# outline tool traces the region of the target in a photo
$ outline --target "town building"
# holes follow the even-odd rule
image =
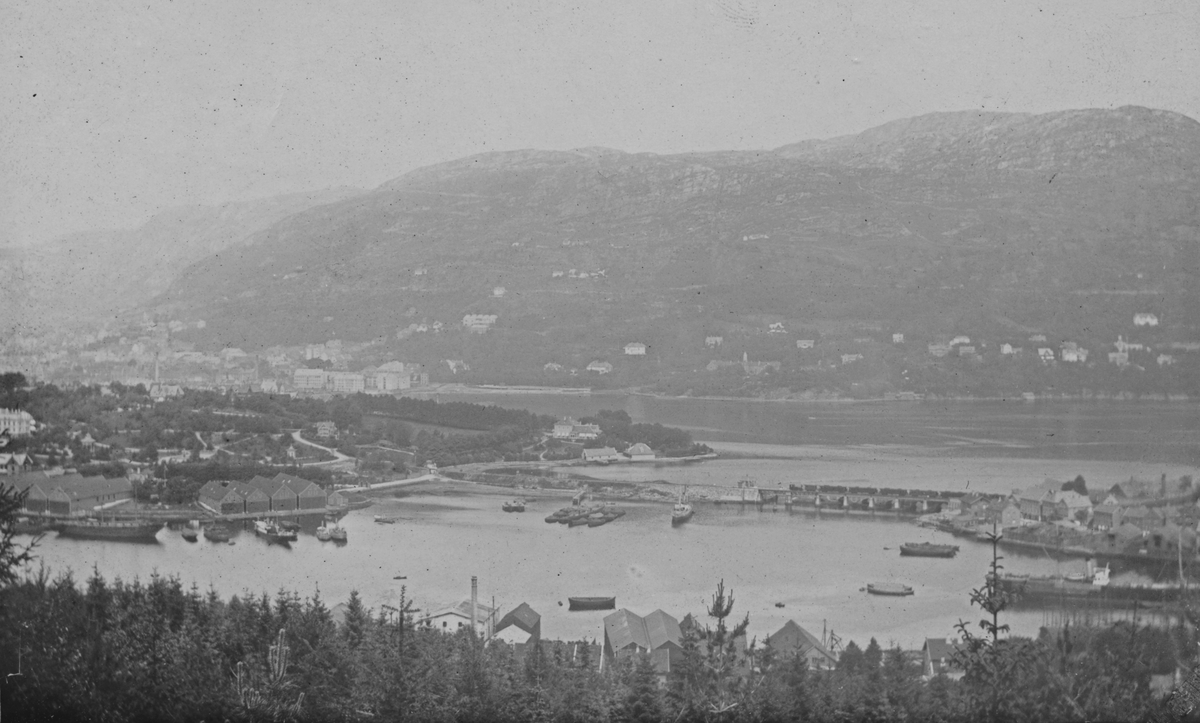
[[[351,394],[365,391],[365,380],[364,375],[360,372],[336,371],[331,371],[326,373],[326,384],[329,390],[335,393]]]
[[[463,316],[462,324],[468,331],[481,334],[487,332],[497,321],[499,315],[493,314],[469,314]]]
[[[1149,326],[1153,327],[1159,325],[1159,319],[1154,313],[1135,313],[1133,321],[1135,326],[1141,327],[1144,326]]]
[[[1091,525],[1094,529],[1101,530],[1109,530],[1118,527],[1122,521],[1122,508],[1115,504],[1102,504],[1094,508],[1093,512]]]
[[[830,670],[836,667],[837,657],[830,651],[811,633],[792,620],[788,620],[778,631],[768,636],[767,641],[771,648],[780,659],[789,659],[797,655],[805,660],[810,670]]]
[[[323,391],[326,387],[326,371],[319,369],[298,368],[293,373],[293,387],[298,391]]]
[[[707,348],[715,348],[720,346],[723,342],[723,337],[719,336],[707,336],[705,340],[705,344]]]
[[[239,514],[245,511],[245,498],[239,491],[236,485],[226,480],[212,480],[205,484],[199,491],[198,500],[201,506],[219,515]]]
[[[6,453],[0,454],[0,474],[7,475],[15,475],[31,471],[34,466],[34,461],[31,455],[22,452],[20,453]]]
[[[13,476],[5,482],[20,491],[28,490],[24,508],[30,512],[65,516],[92,514],[97,511],[126,503],[133,497],[131,480],[124,477],[110,479],[99,476],[86,477],[77,473],[70,473],[54,476],[41,472],[32,472]]]
[[[796,341],[796,347],[799,349],[811,349],[815,347],[815,339],[801,339]]]
[[[601,433],[600,426],[593,424],[582,424],[569,417],[557,421],[552,430],[551,437],[559,439],[567,439],[586,440],[597,439]]]
[[[941,358],[942,357],[946,357],[950,352],[951,348],[949,344],[941,343],[932,343],[927,345],[928,353],[932,356]]]
[[[849,364],[859,360],[863,359],[863,354],[841,354],[841,361],[843,365]]]
[[[336,424],[332,421],[328,420],[324,420],[316,423],[315,428],[317,436],[320,438],[326,439],[336,437],[338,432]]]
[[[624,355],[635,356],[645,356],[647,351],[647,347],[644,343],[636,342],[625,344],[624,351]]]
[[[19,409],[0,409],[0,436],[6,432],[11,437],[21,437],[31,435],[36,427],[36,421],[27,411]]]
[[[904,333],[892,333],[892,342],[895,344],[900,344],[904,343]]]

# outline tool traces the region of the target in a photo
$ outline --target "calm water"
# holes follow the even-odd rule
[[[701,614],[719,579],[735,591],[735,615],[751,614],[751,633],[761,638],[792,618],[819,636],[824,621],[842,638],[919,647],[924,637],[953,635],[956,620],[978,621],[981,613],[969,606],[968,592],[982,583],[991,554],[988,546],[960,540],[956,559],[899,558],[898,547],[904,541],[950,541],[954,538],[898,518],[753,511],[701,505],[693,522],[672,530],[667,506],[637,503],[621,520],[599,528],[551,526],[541,520],[565,501],[533,499],[525,514],[504,514],[499,508],[505,493],[481,489],[479,494],[446,496],[423,493],[384,501],[345,518],[350,544],[338,547],[305,534],[289,549],[268,545],[244,531],[232,546],[184,542],[176,532],[160,531],[160,544],[151,546],[46,538],[37,552],[52,570],[73,569],[81,579],[96,565],[106,577],[147,577],[154,571],[229,594],[293,589],[307,595],[317,588],[330,606],[357,589],[370,606],[397,602],[397,575],[406,575],[409,594],[423,610],[433,610],[468,597],[471,574],[479,577],[481,602],[495,600],[502,613],[526,601],[543,615],[543,635],[562,638],[601,637],[602,612],[569,613],[567,596],[616,595],[618,605],[643,614],[660,607],[676,616]],[[590,467],[587,473],[604,478],[730,485],[747,475],[768,487],[791,483],[867,481],[880,486],[1007,492],[1052,476],[1063,480],[1082,473],[1094,489],[1137,476],[1196,474],[1198,410],[1190,405],[1088,404],[833,405],[663,400],[619,394],[587,397],[484,395],[453,397],[578,417],[606,408],[625,408],[635,419],[689,427],[728,457],[695,465]],[[1008,571],[1039,573],[1080,571],[1083,563],[1005,553]],[[861,590],[869,581],[912,584],[917,594],[906,598],[874,597]],[[1014,612],[1007,617],[1018,633],[1033,634],[1045,620],[1042,612]],[[396,525],[374,525],[375,513],[399,516]]]
[[[370,606],[397,602],[397,575],[406,575],[409,594],[423,610],[432,610],[468,597],[470,575],[479,576],[481,603],[495,600],[502,613],[526,601],[543,615],[543,635],[562,638],[601,637],[602,612],[567,612],[567,596],[616,595],[618,605],[645,614],[659,607],[681,618],[688,611],[699,616],[720,579],[735,593],[737,614],[750,613],[752,634],[762,638],[792,618],[818,635],[824,622],[844,638],[865,643],[870,636],[918,648],[924,637],[949,636],[957,619],[978,620],[979,614],[968,605],[968,592],[982,582],[991,550],[985,545],[957,540],[963,551],[954,559],[900,558],[897,547],[904,541],[952,542],[950,536],[894,518],[757,511],[700,505],[692,523],[672,529],[667,506],[650,504],[627,505],[627,516],[597,529],[546,524],[542,518],[565,503],[561,500],[531,500],[526,514],[505,514],[498,509],[504,497],[496,493],[447,496],[417,494],[351,513],[343,522],[351,539],[345,547],[321,542],[306,533],[290,549],[268,545],[248,531],[238,534],[235,545],[184,542],[175,531],[160,531],[158,545],[128,545],[47,537],[38,551],[52,570],[71,568],[84,577],[95,564],[107,577],[145,578],[152,572],[180,575],[185,585],[214,586],[221,594],[275,592],[283,586],[306,595],[318,588],[329,606],[344,599],[357,588]],[[1009,555],[1007,569],[1034,572],[1073,572],[1083,564]],[[875,597],[861,591],[867,582],[901,582],[915,587],[916,595],[904,598]],[[1009,617],[1018,632],[1034,634],[1044,619],[1041,612],[1016,612]],[[377,513],[400,517],[396,525],[376,525],[371,518]]]

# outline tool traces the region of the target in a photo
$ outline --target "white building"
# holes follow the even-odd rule
[[[420,624],[445,633],[452,633],[471,625],[471,603],[469,599],[429,614],[420,620]],[[495,622],[494,615],[495,609],[478,601],[475,606],[475,628],[477,633],[485,638],[491,637]]]
[[[625,345],[624,350],[624,354],[632,356],[642,356],[646,355],[647,347],[645,344],[638,342],[634,342]]]
[[[708,336],[705,340],[706,347],[711,348],[719,347],[723,342],[723,337],[719,336]]]
[[[625,455],[629,457],[631,461],[653,461],[655,458],[655,454],[651,448],[644,443],[639,442],[632,445],[625,451]]]
[[[606,374],[613,371],[613,364],[596,360],[588,364],[586,368],[587,371],[592,371],[601,374]]]
[[[365,391],[365,378],[363,374],[358,372],[332,371],[327,373],[326,381],[328,387],[332,392],[350,394]]]
[[[815,347],[815,340],[811,339],[801,339],[796,341],[796,347],[799,349],[811,349]]]
[[[319,369],[297,368],[293,374],[293,386],[298,391],[321,391],[325,389],[327,372],[323,370]]]
[[[28,412],[18,409],[0,409],[0,433],[6,432],[13,437],[29,436],[33,432],[36,426],[36,421]]]
[[[1135,313],[1133,322],[1135,326],[1159,326],[1159,319],[1154,313]]]
[[[485,333],[496,323],[498,316],[494,314],[468,314],[463,317],[462,321],[462,325],[470,331],[474,333]]]
[[[892,333],[892,340],[894,344],[899,344],[904,343],[904,333]]]

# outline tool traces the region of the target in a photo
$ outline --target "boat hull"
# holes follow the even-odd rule
[[[1000,578],[999,590],[1016,595],[1015,605],[1038,606],[1036,605],[1082,603],[1108,605],[1125,605],[1135,603],[1168,603],[1178,601],[1182,594],[1182,587],[1177,585],[1123,585],[1119,584],[1095,585],[1089,582],[1062,578]]]
[[[126,524],[122,523],[108,524],[63,523],[58,526],[58,536],[69,538],[150,543],[157,543],[157,533],[162,527],[161,523]]]
[[[615,609],[615,597],[568,597],[569,609],[573,611],[596,610],[608,610]]]
[[[945,558],[953,558],[959,550],[958,546],[948,545],[940,545],[924,543],[920,544],[907,543],[900,546],[900,556],[907,556]]]
[[[868,584],[867,591],[869,594],[885,596],[906,596],[914,594],[914,590],[910,586],[887,584]]]
[[[228,529],[208,527],[204,530],[203,534],[206,540],[216,542],[228,542],[232,536],[230,531]]]

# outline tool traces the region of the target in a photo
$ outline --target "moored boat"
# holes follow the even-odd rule
[[[331,541],[344,543],[348,541],[347,531],[339,525],[336,524],[330,529]]]
[[[525,501],[522,499],[516,499],[518,500],[506,501],[502,506],[503,511],[508,512],[525,512]]]
[[[13,523],[13,531],[15,534],[32,535],[37,535],[42,534],[53,529],[53,524],[42,518],[34,518],[21,516],[17,518]]]
[[[331,529],[324,524],[323,524],[316,529],[315,534],[316,538],[320,541],[330,541],[332,538]]]
[[[1124,584],[1111,582],[1109,567],[1095,568],[1089,559],[1088,570],[1085,574],[1046,576],[1036,576],[1009,574],[1000,575],[997,586],[1001,591],[1015,595],[1014,604],[1035,606],[1047,603],[1059,604],[1077,602],[1096,604],[1122,605],[1135,602],[1144,603],[1165,603],[1177,601],[1183,593],[1184,585],[1180,583]]]
[[[196,542],[198,539],[198,532],[195,528],[187,527],[181,531],[181,537],[188,542]]]
[[[378,524],[395,524],[398,520],[394,517],[376,515],[374,518],[374,522]]]
[[[256,534],[265,538],[269,543],[273,543],[285,545],[289,545],[290,539],[286,533],[278,528],[273,522],[265,520],[256,520],[254,524]]]
[[[902,596],[913,595],[914,591],[911,586],[895,583],[869,583],[866,589],[868,593],[876,595],[893,596]]]
[[[104,521],[96,519],[83,519],[60,523],[57,527],[59,536],[86,539],[138,542],[157,542],[157,533],[164,525],[160,522],[132,521]]]
[[[615,597],[568,597],[569,609],[574,611],[587,610],[606,610],[615,609]]]
[[[692,506],[685,501],[686,491],[685,487],[680,493],[679,499],[674,506],[672,511],[671,522],[672,526],[677,526],[685,523],[691,519],[694,513]]]
[[[913,556],[947,558],[951,558],[955,556],[959,550],[959,546],[944,544],[938,544],[926,542],[914,543],[903,543],[900,547],[900,556]]]

